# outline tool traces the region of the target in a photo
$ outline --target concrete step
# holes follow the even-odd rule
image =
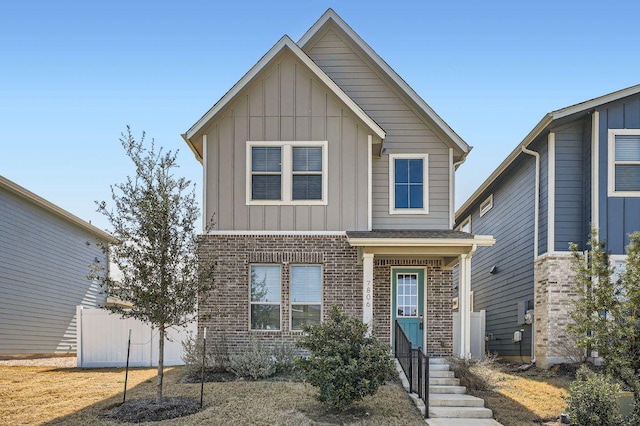
[[[444,418],[434,418],[432,419],[426,419],[427,425],[432,426],[502,426],[502,424],[492,419],[466,419]]]
[[[459,386],[460,384],[460,380],[456,378],[436,378],[430,377],[429,380],[429,384],[432,385],[442,385]]]
[[[437,358],[431,357],[433,358],[429,358],[429,363],[432,364],[448,364],[448,362],[446,358]]]
[[[462,386],[440,385],[430,385],[429,390],[431,394],[466,394],[466,387]]]
[[[435,371],[430,369],[429,373],[429,377],[432,378],[454,378],[456,374],[452,371],[439,370],[435,370]]]
[[[431,372],[432,371],[449,371],[449,365],[447,364],[430,364],[429,368]]]
[[[486,419],[493,419],[493,414],[491,410],[483,407],[431,407],[429,409],[429,418],[443,418]]]
[[[484,407],[484,400],[467,394],[430,394],[429,399],[430,407]]]

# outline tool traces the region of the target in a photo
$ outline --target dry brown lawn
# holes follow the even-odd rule
[[[201,424],[222,425],[230,424],[283,425],[354,424],[380,425],[425,425],[424,421],[399,383],[390,383],[381,388],[377,395],[368,398],[348,411],[338,414],[327,411],[314,397],[314,389],[301,383],[270,381],[237,381],[226,383],[205,383],[204,409],[191,416],[153,423],[159,425],[197,425]],[[121,403],[124,378],[124,369],[84,369],[40,367],[21,367],[0,365],[0,422],[4,425],[114,425],[117,424],[102,417],[106,409]],[[132,369],[129,374],[129,389],[127,393],[127,400],[154,396],[156,369]],[[165,380],[165,396],[188,396],[199,400],[200,385],[182,383],[182,368],[166,369]]]
[[[560,415],[567,406],[562,397],[566,395],[569,383],[572,378],[552,371],[534,368],[525,372],[519,371],[515,368],[499,364],[494,364],[491,374],[491,379],[494,389],[490,391],[473,391],[474,395],[485,399],[485,406],[492,409],[496,420],[506,426],[558,425]]]

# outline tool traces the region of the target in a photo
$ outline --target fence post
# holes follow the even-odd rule
[[[202,358],[201,377],[201,387],[200,406],[202,409],[203,403],[204,380],[205,370],[206,348],[206,341],[207,329],[208,328],[204,327],[203,334],[203,354]]]
[[[124,386],[123,401],[123,405],[126,401],[127,382],[128,380],[129,360],[130,355],[131,339],[131,329],[129,329],[128,336],[127,359],[126,357],[126,369]]]

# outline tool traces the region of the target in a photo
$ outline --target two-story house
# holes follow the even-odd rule
[[[214,290],[199,301],[199,327],[224,336],[232,350],[243,350],[251,337],[267,342],[294,342],[304,325],[321,322],[333,304],[349,313],[363,319],[380,339],[391,344],[394,321],[399,320],[415,344],[431,355],[452,356],[452,267],[459,262],[466,272],[476,247],[493,244],[493,238],[454,231],[454,173],[471,149],[331,8],[295,43],[285,35],[201,118],[182,136],[203,166],[204,191],[203,214],[215,224],[200,238],[198,251],[202,260],[215,262]],[[468,319],[463,318],[461,354],[468,354]],[[462,291],[469,288],[469,274],[460,277]]]
[[[477,250],[472,270],[473,309],[486,311],[487,349],[505,356],[533,358],[542,367],[570,360],[575,353],[575,346],[565,331],[573,301],[577,297],[573,289],[573,270],[569,242],[575,242],[581,250],[587,250],[591,226],[598,230],[599,239],[605,241],[614,261],[623,263],[630,233],[640,230],[640,85],[548,113],[478,189],[456,212],[457,229],[468,232],[493,234],[497,241],[495,248]],[[514,339],[514,332],[521,332],[522,340]]]

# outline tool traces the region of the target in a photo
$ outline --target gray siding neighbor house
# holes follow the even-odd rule
[[[474,248],[493,244],[493,237],[453,231],[454,214],[453,201],[454,173],[471,149],[331,8],[296,43],[285,35],[201,118],[182,136],[203,166],[204,194],[204,217],[215,224],[199,239],[199,257],[215,260],[214,290],[200,300],[199,326],[225,338],[232,350],[243,350],[251,337],[273,343],[294,342],[304,324],[316,324],[325,318],[333,304],[364,320],[379,338],[391,344],[395,320],[399,321],[415,343],[431,355],[452,355],[452,267],[460,262],[466,270]],[[469,320],[461,319],[461,356],[468,354]],[[459,279],[462,290],[469,288],[467,274]]]
[[[90,264],[98,260],[104,265],[108,265],[107,255],[96,245],[97,240],[108,242],[113,241],[110,235],[58,207],[0,175],[0,357],[21,356],[43,354],[76,353],[76,306],[80,305],[94,307],[101,306],[106,299],[96,284],[87,279]]]
[[[568,243],[575,242],[581,250],[586,250],[592,225],[597,229],[599,239],[605,241],[615,263],[623,263],[630,233],[640,230],[640,85],[638,85],[572,106],[548,113],[491,175],[456,212],[456,228],[469,232],[494,235],[498,243],[491,249],[479,248],[474,256],[471,276],[474,310],[486,310],[486,331],[487,349],[503,356],[533,358],[539,366],[545,367],[568,360],[575,349],[564,328],[570,321],[568,314],[576,297],[572,289],[573,282],[572,259]],[[514,342],[514,332],[524,330],[522,342]]]

